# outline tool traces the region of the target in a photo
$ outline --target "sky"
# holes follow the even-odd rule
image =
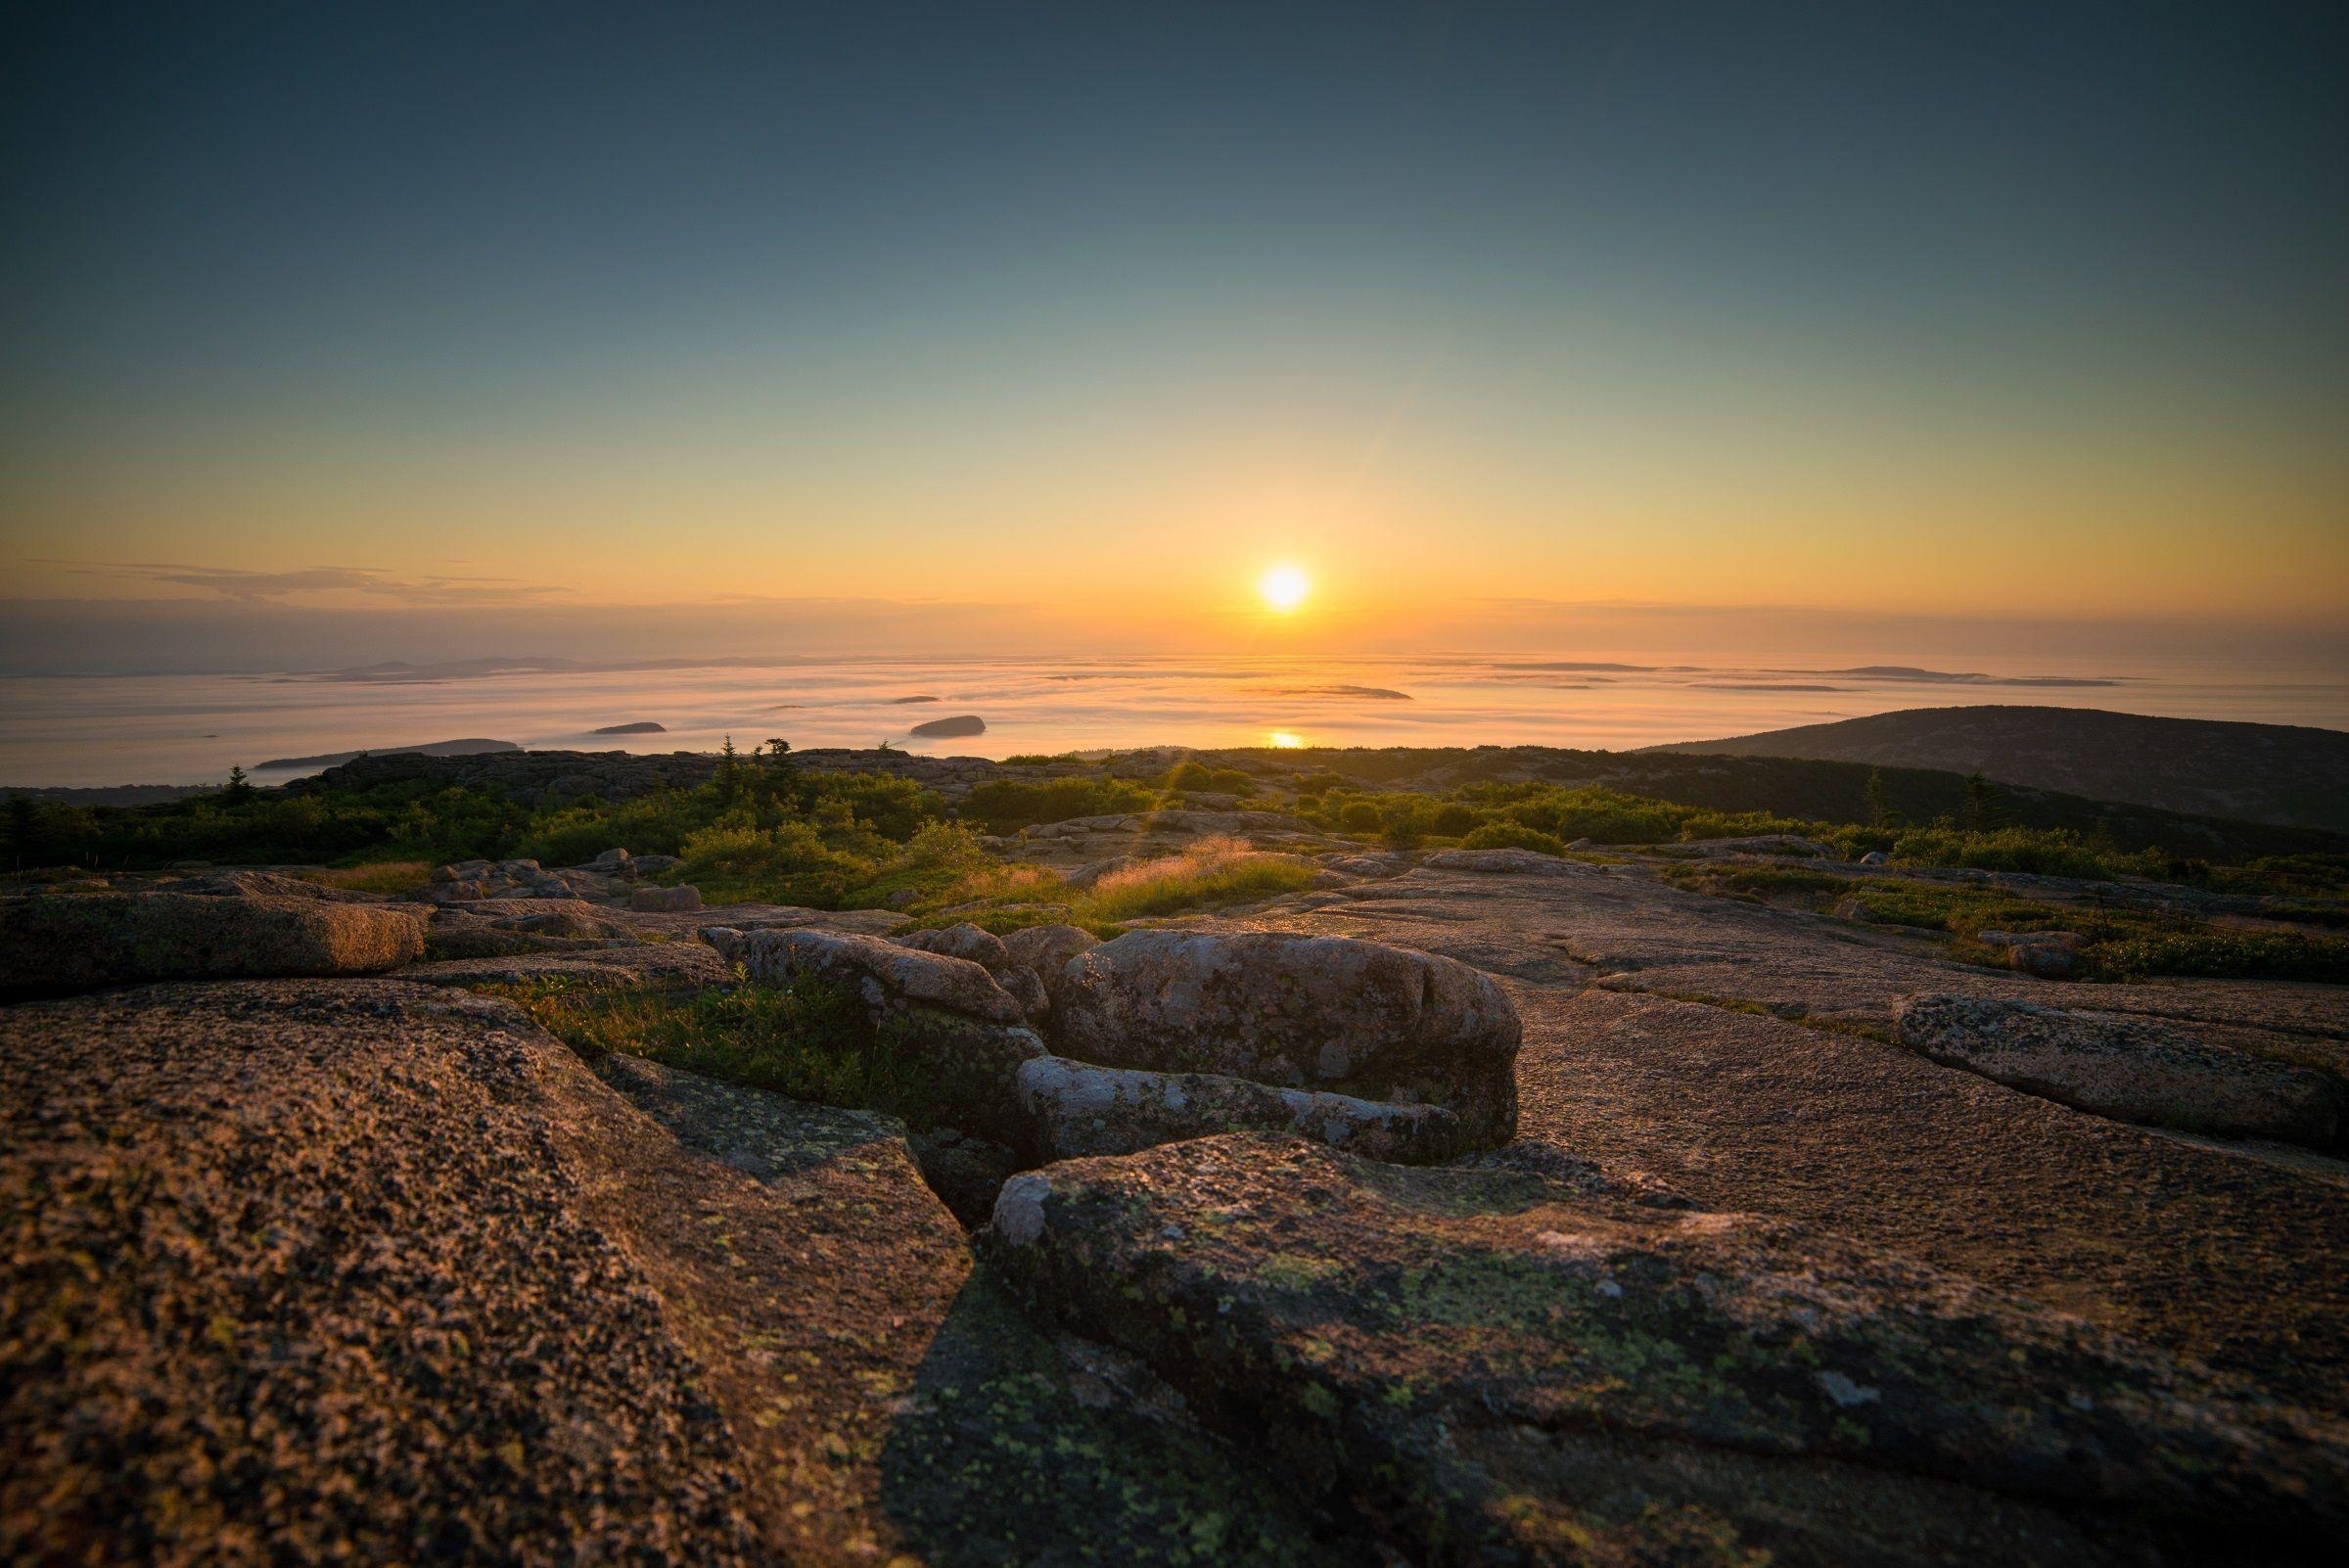
[[[2336,5],[1279,5],[21,7],[0,42],[0,669],[293,662],[484,653],[754,652],[1537,646],[1590,653],[1685,625],[2014,628],[2335,649],[2349,617],[2349,15]],[[1280,563],[1312,584],[1288,615],[1256,592]]]

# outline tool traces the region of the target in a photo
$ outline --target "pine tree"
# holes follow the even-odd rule
[[[1968,775],[1964,781],[1963,822],[1968,831],[1987,831],[2000,825],[2004,818],[2001,792],[1979,770]]]
[[[1879,828],[1890,827],[1893,815],[1885,783],[1880,767],[1872,767],[1865,782],[1865,797],[1870,825]]]
[[[721,806],[731,807],[739,803],[744,790],[744,765],[729,734],[723,738],[713,782]]]
[[[255,792],[241,765],[232,765],[224,793],[226,799],[233,802],[240,802],[250,799]]]

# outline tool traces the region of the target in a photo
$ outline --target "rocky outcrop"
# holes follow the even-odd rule
[[[409,909],[301,896],[111,891],[37,893],[0,899],[0,994],[53,992],[174,979],[358,975],[386,972],[418,959],[424,951],[424,922]]]
[[[1031,1121],[1037,1156],[1044,1161],[1126,1153],[1207,1134],[1255,1130],[1292,1130],[1377,1160],[1427,1163],[1466,1152],[1471,1142],[1455,1113],[1437,1105],[1389,1103],[1267,1084],[1228,1076],[1108,1068],[1048,1056],[1023,1063],[1016,1078],[1021,1103]]]
[[[146,990],[0,1010],[0,1148],[9,1268],[0,1273],[0,1357],[11,1462],[0,1468],[2,1530],[17,1560],[197,1560],[240,1540],[254,1558],[389,1560],[413,1555],[554,1561],[583,1549],[601,1556],[742,1561],[752,1549],[739,1453],[644,1268],[603,1225],[565,1160],[566,1121],[591,1102],[622,1126],[632,1122],[576,1060],[511,1012],[461,994],[403,985],[289,983]]]
[[[435,1561],[700,1563],[1337,1563],[1284,1489],[1193,1431],[1173,1393],[1114,1351],[1044,1338],[1008,1303],[917,1175],[899,1125],[608,1057],[594,1073],[506,1005],[394,981],[164,987],[0,1011],[0,1558],[13,1562]]]
[[[2326,1149],[2340,1142],[2349,1111],[2349,1085],[2330,1073],[2211,1044],[2180,1026],[2141,1017],[2058,1008],[2024,1001],[1934,994],[1906,997],[1895,1008],[1895,1028],[1903,1043],[1933,1060],[2102,1116],[2197,1132],[2270,1138]]]
[[[1521,1034],[1515,1009],[1492,979],[1451,959],[1359,941],[1256,933],[1222,935],[1148,929],[1082,950],[1056,976],[1048,1033],[1060,1055],[1107,1066],[1224,1075],[1288,1087],[1319,1088],[1363,1098],[1440,1104],[1455,1113],[1466,1135],[1481,1145],[1505,1141],[1515,1125],[1514,1060]]]
[[[654,913],[675,913],[699,910],[704,904],[698,888],[688,885],[668,887],[638,887],[630,893],[628,906],[631,910]]]
[[[1407,1560],[1438,1563],[1680,1560],[1691,1550],[1707,1561],[2138,1560],[2156,1548],[2289,1554],[2349,1529],[2349,1432],[2109,1334],[1914,1264],[1762,1217],[1662,1207],[1640,1188],[1543,1165],[1413,1170],[1360,1160],[1298,1138],[1237,1133],[1117,1159],[1077,1160],[1014,1177],[998,1195],[988,1248],[1043,1311],[1146,1360],[1227,1432],[1303,1490],[1350,1498],[1393,1530]]]

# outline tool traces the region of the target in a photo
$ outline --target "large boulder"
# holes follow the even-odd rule
[[[1006,951],[1013,963],[1036,974],[1048,1004],[1055,1002],[1065,985],[1071,981],[1070,961],[1100,944],[1100,939],[1082,928],[1063,923],[1023,928],[1002,938]]]
[[[2291,1554],[2349,1530],[2349,1431],[2053,1313],[1911,1262],[1758,1216],[1691,1211],[1565,1160],[1482,1156],[1479,1168],[1408,1168],[1361,1160],[1301,1138],[1244,1132],[1015,1176],[999,1194],[986,1247],[1043,1312],[1145,1360],[1235,1440],[1296,1486],[1384,1520],[1409,1562],[2081,1562]]]
[[[1366,1098],[1441,1104],[1454,1111],[1468,1135],[1482,1145],[1505,1141],[1515,1126],[1514,1061],[1522,1030],[1513,1006],[1492,978],[1451,959],[1345,938],[1142,930],[1088,948],[1069,961],[1058,978],[1048,1029],[1059,1054],[1101,1065],[1226,1075],[1285,1086],[1320,1088]]]
[[[2207,1042],[2184,1027],[2146,1017],[2050,1007],[2027,1001],[1922,993],[1899,999],[1893,1012],[1900,1041],[1938,1063],[1970,1071],[2016,1088],[2115,1119],[2206,1133],[2278,1139],[2323,1149],[2337,1146],[2349,1122],[2349,1085],[2326,1072]]]
[[[1021,1102],[1032,1124],[1036,1152],[1042,1161],[1128,1153],[1180,1139],[1238,1130],[1293,1130],[1372,1158],[1406,1163],[1438,1161],[1465,1152],[1469,1142],[1458,1117],[1445,1107],[1427,1104],[1397,1104],[1267,1084],[1221,1075],[1106,1068],[1054,1056],[1024,1062],[1016,1078]]]
[[[425,925],[415,912],[386,905],[280,896],[101,892],[37,894],[0,899],[0,993],[54,992],[160,980],[360,975],[388,972],[422,956]]]

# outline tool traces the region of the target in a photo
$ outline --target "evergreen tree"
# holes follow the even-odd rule
[[[746,768],[728,733],[723,739],[713,783],[721,806],[731,807],[739,803],[744,793]]]
[[[255,792],[241,765],[232,765],[224,793],[225,798],[232,802],[243,802],[252,798]]]
[[[1888,793],[1880,767],[1872,767],[1865,782],[1865,795],[1869,824],[1874,827],[1885,828],[1893,824],[1894,813],[1889,801]]]
[[[1987,831],[2000,825],[2004,815],[1999,788],[1977,771],[1967,775],[1964,784],[1963,824],[1970,831]]]

